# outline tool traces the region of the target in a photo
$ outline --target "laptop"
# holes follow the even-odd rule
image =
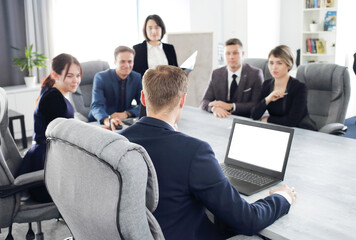
[[[193,70],[196,62],[196,58],[198,53],[197,49],[191,56],[186,59],[186,61],[181,64],[180,68],[185,71],[187,75]]]
[[[240,119],[234,119],[224,162],[221,165],[223,172],[233,186],[241,193],[248,196],[281,182],[284,178],[294,132],[293,128],[277,125],[265,123],[258,121],[251,121]]]

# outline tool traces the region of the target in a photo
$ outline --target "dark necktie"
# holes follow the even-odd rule
[[[125,91],[126,85],[126,79],[122,80],[123,79],[120,79],[119,84],[120,98],[119,96],[118,112],[123,112],[125,109],[125,93],[126,89]]]
[[[230,101],[232,101],[234,95],[237,90],[238,86],[236,80],[237,76],[238,75],[234,74],[232,76],[233,79],[230,86]]]

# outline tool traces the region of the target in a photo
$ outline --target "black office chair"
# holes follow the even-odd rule
[[[26,236],[26,240],[34,239],[34,234],[31,225],[32,222],[37,222],[37,229],[36,240],[43,240],[43,234],[41,228],[41,221],[61,217],[56,207],[53,202],[47,203],[39,203],[30,198],[22,198],[23,194],[30,188],[36,186],[44,185],[44,171],[42,170],[21,175],[15,178],[14,175],[17,171],[23,159],[8,128],[8,107],[6,94],[4,89],[0,87],[0,172],[0,228],[9,228],[8,234],[5,240],[9,240],[13,239],[12,234],[12,223],[29,223],[29,231]]]
[[[350,97],[350,78],[349,73],[346,67],[340,66],[335,64],[321,63],[313,63],[299,66],[296,78],[300,81],[306,84],[308,91],[307,105],[310,116],[316,124],[319,131],[322,132],[338,135],[342,135],[346,132],[347,128],[344,124],[347,109]]]
[[[261,69],[263,73],[264,79],[265,80],[273,78],[269,71],[268,64],[268,59],[258,58],[246,58],[245,60],[244,58],[244,63],[246,63],[257,68]]]

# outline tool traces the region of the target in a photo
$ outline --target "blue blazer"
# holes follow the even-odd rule
[[[176,131],[166,122],[150,117],[145,117],[122,132],[130,141],[141,145],[146,149],[152,160],[156,170],[159,186],[159,202],[156,210],[153,214],[158,221],[167,240],[176,239],[226,239],[220,231],[207,217],[206,208],[236,233],[251,235],[255,234],[275,221],[289,211],[290,205],[286,199],[280,195],[274,194],[251,204],[245,201],[224,175],[208,143]]]
[[[106,118],[113,113],[118,111],[118,105],[120,97],[119,87],[118,82],[119,79],[114,69],[109,69],[98,73],[94,76],[94,80],[92,94],[92,98],[91,109],[88,117],[89,121],[93,121],[97,120],[100,124]],[[126,80],[125,105],[125,110],[131,112],[134,116],[138,116],[139,110],[140,100],[140,96],[142,88],[142,83],[141,76],[139,73],[132,71],[129,75]],[[134,98],[137,103],[137,107],[132,107],[131,103]]]

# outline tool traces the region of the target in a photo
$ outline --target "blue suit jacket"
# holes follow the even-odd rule
[[[118,82],[119,79],[114,69],[109,69],[98,73],[94,76],[94,80],[92,94],[92,98],[91,109],[88,117],[89,121],[93,121],[97,120],[101,124],[102,120],[106,118],[113,113],[118,111],[118,104],[120,97],[119,87]],[[132,71],[129,75],[126,80],[125,105],[125,109],[135,115],[133,116],[138,116],[139,110],[140,100],[140,96],[142,88],[142,83],[141,76],[139,73]],[[137,102],[137,106],[133,108],[130,104],[134,98]]]
[[[146,149],[152,160],[156,170],[159,186],[159,203],[154,215],[158,221],[167,240],[176,239],[226,239],[216,226],[205,215],[206,208],[237,233],[252,235],[264,228],[289,211],[290,205],[284,197],[276,194],[267,197],[252,204],[245,201],[229,182],[223,173],[217,161],[211,148],[207,143],[176,131],[167,123],[154,118],[145,117],[121,133],[131,141],[141,145]]]

